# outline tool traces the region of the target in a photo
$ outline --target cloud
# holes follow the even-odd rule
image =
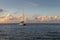
[[[23,5],[25,6],[32,7],[37,7],[38,5],[38,4],[31,2],[27,2]]]
[[[3,9],[0,8],[0,12],[3,12]]]

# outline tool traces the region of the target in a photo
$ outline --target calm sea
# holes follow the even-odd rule
[[[0,40],[60,40],[60,25],[59,24],[57,25],[51,24],[53,25],[49,24],[51,25],[47,24],[43,24],[35,23],[30,24],[32,23],[28,24],[25,26],[16,25],[12,24],[0,25]]]

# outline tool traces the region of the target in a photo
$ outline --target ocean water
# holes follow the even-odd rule
[[[51,25],[47,24],[43,24],[35,23],[30,24],[32,23],[28,24],[26,24],[26,26],[17,25],[11,24],[2,25],[1,23],[0,28],[0,40],[60,40],[60,25],[58,24],[59,25],[54,24],[56,25],[52,24],[53,25],[49,24]]]

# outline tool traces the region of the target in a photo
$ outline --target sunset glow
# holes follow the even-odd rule
[[[56,22],[60,22],[60,17],[58,16],[50,17],[52,16],[38,16],[36,20],[35,17],[33,18],[24,17],[24,21],[26,22],[30,22],[30,23],[38,21],[36,22],[54,22],[52,21]],[[9,14],[5,15],[7,16],[1,17],[0,18],[0,23],[4,23],[15,22],[19,22],[23,20],[23,16],[18,16],[14,17],[13,15]]]

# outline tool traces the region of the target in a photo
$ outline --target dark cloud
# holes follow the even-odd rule
[[[3,9],[0,9],[0,12],[3,12]]]

